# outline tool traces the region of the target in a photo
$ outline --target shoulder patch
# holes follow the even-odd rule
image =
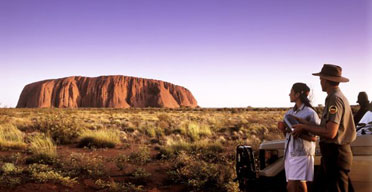
[[[332,114],[336,114],[337,113],[337,109],[335,105],[331,105],[328,110],[329,113]]]

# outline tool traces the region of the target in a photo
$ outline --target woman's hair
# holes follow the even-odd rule
[[[310,88],[304,83],[295,83],[294,85],[293,83],[292,89],[294,92],[295,93],[299,93],[300,95],[299,97],[302,103],[304,103],[304,105],[309,107],[313,109],[314,109],[310,103],[310,99],[309,101],[308,97],[310,90]]]

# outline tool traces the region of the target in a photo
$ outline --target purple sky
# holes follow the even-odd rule
[[[293,82],[306,82],[313,90],[313,105],[323,103],[326,93],[322,93],[318,78],[310,74],[319,71],[324,63],[336,63],[344,68],[343,74],[352,81],[340,86],[352,105],[355,104],[359,91],[366,91],[372,99],[371,75],[372,71],[372,5],[370,0],[279,0],[114,0],[0,0],[0,104],[15,108],[22,89],[26,84],[40,80],[78,75],[91,77],[103,75],[125,75],[162,80],[186,87],[193,93],[201,107],[269,107],[292,106],[289,100],[288,94]]]

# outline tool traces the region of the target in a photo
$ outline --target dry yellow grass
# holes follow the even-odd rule
[[[36,177],[36,181],[50,182],[54,180],[62,180],[66,177],[78,177],[77,182],[83,177],[98,179],[104,179],[110,177],[113,169],[110,163],[114,163],[110,157],[95,158],[93,154],[100,150],[114,153],[119,150],[123,150],[122,158],[119,158],[117,168],[129,174],[131,166],[137,166],[143,168],[143,172],[136,172],[140,175],[148,171],[146,167],[155,165],[177,184],[186,185],[188,191],[234,191],[238,187],[232,183],[228,183],[235,177],[233,160],[235,146],[240,144],[251,145],[256,148],[264,140],[279,139],[284,136],[276,129],[276,124],[283,116],[286,110],[276,110],[218,109],[0,109],[0,146],[10,146],[8,142],[23,143],[24,134],[22,131],[38,136],[29,136],[25,138],[30,143],[28,148],[32,155],[25,153],[27,164],[46,164],[56,168],[63,166],[58,170],[53,170],[56,174],[50,174],[44,171]],[[19,176],[9,175],[0,186],[9,186],[13,178]],[[180,155],[189,158],[189,165],[177,160]],[[73,157],[65,154],[75,150],[80,151]],[[56,144],[63,145],[58,152],[64,155],[57,156]],[[72,149],[77,146],[93,148],[91,149]],[[114,147],[120,145],[115,149],[95,149],[103,147]],[[11,131],[2,127],[10,123]],[[155,178],[160,173],[152,171],[151,173]],[[132,179],[123,174],[121,179]],[[19,160],[14,162],[23,162],[24,158],[16,158]],[[26,167],[26,173],[31,169]],[[148,190],[147,184],[143,187]],[[206,180],[195,179],[199,177]],[[168,174],[174,172],[173,176]],[[6,135],[10,133],[14,136]]]
[[[0,124],[0,148],[5,148],[22,149],[26,147],[26,145],[24,141],[24,136],[25,134],[19,130],[14,125],[7,123],[9,124]]]
[[[100,148],[105,147],[112,148],[116,145],[121,143],[120,139],[120,135],[118,131],[119,130],[107,129],[102,129],[97,131],[87,130],[83,131],[79,139],[79,143],[78,146],[81,147],[85,147],[83,146],[90,147],[95,147]]]
[[[55,158],[57,155],[57,146],[56,146],[51,138],[47,136],[43,135],[36,135],[30,138],[30,143],[28,148],[33,155],[39,156],[46,156],[51,158]]]

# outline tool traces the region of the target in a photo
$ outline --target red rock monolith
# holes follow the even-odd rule
[[[190,91],[183,87],[172,84],[164,81],[140,78],[124,76],[111,76],[89,77],[73,76],[71,77],[42,81],[29,84],[25,86],[18,101],[17,108],[46,108],[55,107],[59,108],[100,107],[119,108],[140,107],[157,107],[162,108],[197,107],[197,102]]]

